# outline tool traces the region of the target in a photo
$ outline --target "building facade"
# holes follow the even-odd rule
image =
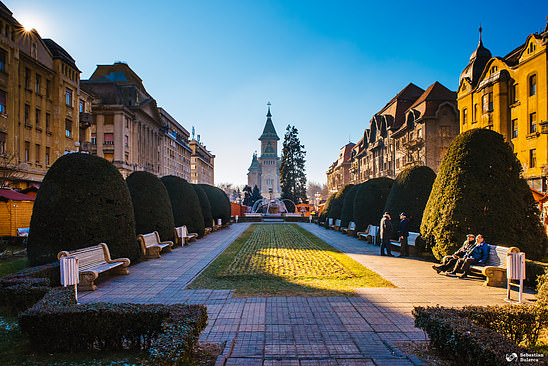
[[[191,183],[196,184],[203,184],[214,185],[214,160],[215,156],[211,152],[207,150],[205,145],[200,142],[200,137],[198,134],[198,139],[190,139],[189,146],[192,152],[190,160],[191,164]]]
[[[145,171],[162,176],[162,160],[161,155],[164,144],[163,122],[155,100],[148,93],[144,87],[140,78],[127,64],[118,62],[111,65],[98,65],[95,71],[88,80],[82,80],[81,85],[84,90],[93,97],[90,153],[97,155],[111,161],[125,178],[134,171]]]
[[[191,180],[191,158],[192,150],[189,145],[190,133],[162,108],[159,108],[160,117],[163,125],[162,131],[163,135],[163,142],[161,150],[161,176],[172,175],[180,177],[190,182]]]
[[[352,180],[351,177],[350,170],[352,165],[351,158],[353,149],[356,144],[349,142],[348,144],[341,148],[338,159],[330,166],[327,172],[327,184],[329,195],[336,192],[345,185],[350,184]]]
[[[465,131],[475,128],[488,128],[500,133],[512,147],[523,168],[523,174],[531,187],[542,192],[547,192],[548,162],[548,93],[547,76],[548,64],[547,60],[548,24],[543,32],[530,34],[521,45],[503,57],[492,57],[491,52],[483,46],[481,35],[481,27],[478,47],[471,55],[469,63],[460,75],[458,94],[458,107],[461,118],[460,130]]]
[[[13,17],[11,11],[0,2],[0,152],[3,168],[17,172],[10,183],[14,187],[24,188],[41,182],[47,171],[56,159],[68,152],[78,151],[81,145],[88,141],[90,121],[89,111],[91,99],[88,94],[79,90],[80,72],[73,58],[60,46],[51,39],[42,39],[36,30],[27,31]]]
[[[273,198],[281,198],[280,177],[279,169],[281,160],[278,154],[278,144],[279,138],[274,127],[270,110],[270,102],[268,106],[267,118],[263,132],[259,138],[261,142],[261,153],[258,157],[256,151],[252,158],[252,162],[248,171],[248,185],[252,188],[257,186],[264,197],[269,197],[271,193]]]

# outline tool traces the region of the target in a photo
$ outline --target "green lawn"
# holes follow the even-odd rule
[[[26,257],[13,257],[9,259],[4,259],[0,260],[0,278],[12,273],[16,272],[25,268],[28,266],[28,261]]]
[[[331,296],[354,295],[354,288],[367,287],[392,287],[391,283],[334,248],[296,224],[253,224],[212,263],[188,288],[195,289],[235,289],[238,296]]]

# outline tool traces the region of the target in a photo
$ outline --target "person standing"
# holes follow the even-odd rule
[[[409,222],[408,220],[405,212],[400,213],[400,233],[399,231],[400,239],[400,253],[399,257],[408,257],[409,255],[408,241],[409,231]]]
[[[381,220],[380,225],[380,232],[381,246],[380,248],[381,252],[381,256],[386,256],[384,255],[393,256],[391,253],[391,248],[390,239],[392,238],[393,232],[390,214],[387,212],[385,212]],[[385,248],[387,253],[385,255]]]

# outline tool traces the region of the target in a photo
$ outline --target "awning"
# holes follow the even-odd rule
[[[12,190],[6,189],[0,189],[0,200],[3,201],[13,200],[14,201],[34,201],[35,197],[17,192]]]

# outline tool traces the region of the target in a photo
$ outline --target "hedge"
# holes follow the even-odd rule
[[[200,237],[204,235],[204,220],[198,196],[192,185],[182,178],[170,175],[162,177],[161,180],[166,188],[170,198],[172,208],[175,228],[186,225],[189,232],[197,233]]]
[[[145,234],[157,231],[162,240],[174,241],[174,221],[170,198],[168,193],[163,183],[158,177],[151,173],[143,171],[139,171],[133,173],[126,178],[126,182],[130,193],[133,205],[136,229],[136,234]]]
[[[465,313],[456,309],[449,309],[441,307],[415,307],[412,312],[415,319],[415,327],[423,329],[429,336],[431,344],[443,354],[458,364],[483,366],[488,365],[507,365],[506,355],[514,353],[519,354],[533,352],[517,345],[504,335],[492,330],[478,325],[472,320],[465,317]],[[511,364],[519,364],[519,361]]]
[[[203,189],[199,185],[195,184],[192,184],[193,187],[199,199],[203,217],[204,219],[204,227],[211,227],[213,219],[213,217],[211,213],[211,205],[207,196]]]
[[[136,238],[135,225],[132,202],[126,183],[117,169],[109,162],[101,157],[80,153],[71,153],[58,158],[45,175],[37,194],[30,224],[27,253],[31,266],[57,261],[57,253],[63,250],[73,250],[96,245],[101,242],[107,243],[113,258],[127,257],[134,263],[140,259],[142,254]]]
[[[409,221],[409,231],[415,232],[419,232],[425,206],[429,198],[436,175],[432,169],[426,166],[414,166],[407,168],[400,172],[394,181],[386,202],[384,211],[390,213],[392,220],[395,229],[399,227],[399,221],[400,213],[405,212]]]
[[[445,255],[453,253],[464,239],[467,233],[482,234],[490,245],[517,246],[531,259],[535,260],[544,257],[547,239],[539,218],[539,212],[528,185],[521,175],[522,167],[512,149],[504,140],[502,135],[487,129],[472,129],[457,136],[450,145],[442,162],[425,210],[421,227],[421,235],[432,248],[433,254],[439,259]]]
[[[230,222],[231,214],[231,209],[230,202],[226,193],[222,190],[216,187],[210,185],[204,184],[199,184],[206,194],[209,200],[211,207],[211,211],[212,217],[216,221],[221,218],[223,224],[226,224]]]
[[[354,205],[355,197],[360,185],[354,185],[344,196],[343,204],[341,211],[341,227],[348,227],[350,222],[355,221],[354,216]]]
[[[75,304],[73,288],[58,287],[53,289],[40,301],[31,308],[19,315],[19,324],[23,333],[28,336],[34,349],[46,352],[67,352],[93,350],[97,351],[108,350],[147,350],[150,363],[157,365],[180,365],[187,364],[191,357],[191,351],[198,339],[200,333],[207,325],[207,311],[204,305],[187,305],[135,304],[123,303],[119,304],[107,303]]]
[[[368,225],[373,225],[378,226],[382,217],[385,204],[393,183],[392,179],[384,177],[370,179],[359,186],[354,201],[354,212],[353,214],[356,225],[356,232],[364,231]]]
[[[327,213],[327,218],[333,218],[334,220],[341,219],[342,211],[342,207],[344,202],[344,198],[347,193],[353,188],[354,184],[347,184],[340,189],[335,195],[331,203],[328,214]]]
[[[325,204],[319,217],[319,222],[320,224],[324,223],[327,225],[328,220],[327,220],[332,203],[336,195],[336,193],[332,193],[334,194],[330,195]]]

